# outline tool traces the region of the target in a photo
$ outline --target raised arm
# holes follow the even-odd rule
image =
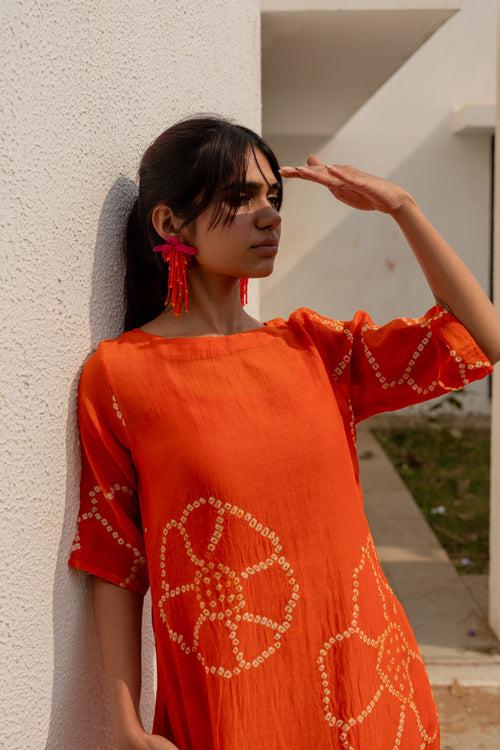
[[[362,210],[376,210],[389,214],[397,221],[409,243],[439,305],[452,313],[470,333],[493,365],[500,360],[500,318],[488,297],[470,270],[424,215],[414,198],[401,186],[346,164],[325,165],[314,155],[309,155],[306,166],[284,167],[280,169],[284,177],[305,179],[325,185],[334,197],[352,207]]]
[[[471,271],[423,213],[414,198],[406,193],[400,209],[392,214],[403,232],[419,263],[438,304],[453,313],[469,331],[492,363],[500,362],[500,318],[489,298]]]

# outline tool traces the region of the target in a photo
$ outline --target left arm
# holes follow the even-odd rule
[[[471,271],[426,217],[411,194],[406,194],[399,208],[390,214],[400,227],[416,257],[438,304],[453,313],[469,331],[493,365],[500,360],[500,318],[489,298]]]
[[[377,210],[391,215],[399,225],[410,245],[435,297],[437,304],[451,312],[469,332],[493,365],[500,360],[500,317],[479,283],[465,264],[426,217],[411,194],[399,185],[358,169],[352,165],[338,164],[326,165],[315,155],[309,155],[306,166],[284,166],[279,171],[286,177],[297,177],[325,185],[336,199],[354,208],[362,210]]]

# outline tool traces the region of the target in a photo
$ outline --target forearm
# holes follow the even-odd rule
[[[491,362],[496,364],[500,359],[500,318],[488,297],[471,271],[426,217],[413,197],[409,195],[402,209],[393,216],[403,232],[424,274],[438,304],[450,310],[463,324],[469,331]]]
[[[94,576],[92,584],[92,589],[95,619],[105,675],[111,701],[113,728],[118,747],[125,747],[132,736],[144,730],[140,716],[142,619],[143,597],[133,592]]]

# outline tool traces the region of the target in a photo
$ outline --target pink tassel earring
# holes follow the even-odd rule
[[[182,297],[184,297],[184,302],[185,312],[188,313],[188,298],[187,275],[188,255],[198,255],[198,249],[183,243],[177,235],[172,234],[167,236],[164,244],[153,247],[153,252],[160,252],[164,261],[169,263],[168,293],[165,303],[165,307],[172,301],[174,312],[174,316],[180,316]],[[242,277],[240,280],[240,301],[242,306],[248,303],[248,277]]]
[[[248,303],[248,277],[240,277],[240,297],[241,307]]]
[[[165,306],[172,302],[174,310],[174,316],[180,316],[180,312],[182,297],[184,295],[184,304],[186,313],[188,313],[188,298],[187,277],[186,272],[188,261],[187,255],[195,255],[199,253],[197,249],[183,243],[180,238],[172,234],[165,239],[165,244],[154,246],[153,252],[160,252],[163,260],[169,264],[168,285],[169,287],[167,297],[165,301]]]

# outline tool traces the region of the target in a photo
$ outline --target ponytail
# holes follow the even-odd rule
[[[140,326],[156,317],[163,311],[168,288],[168,265],[162,262],[156,253],[151,251],[150,244],[144,233],[143,228],[139,215],[139,200],[137,196],[128,217],[125,239],[125,272],[124,287],[125,307],[124,330],[127,331]]]

